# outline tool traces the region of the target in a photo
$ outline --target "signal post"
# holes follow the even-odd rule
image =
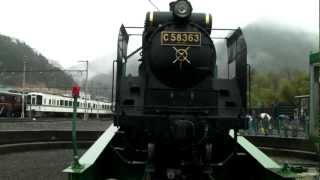
[[[72,95],[74,99],[73,104],[73,108],[72,125],[72,135],[73,153],[73,159],[72,168],[75,169],[81,169],[82,167],[80,163],[79,162],[79,158],[77,144],[76,124],[77,116],[77,112],[78,102],[77,100],[80,95],[80,87],[76,85],[72,87]]]

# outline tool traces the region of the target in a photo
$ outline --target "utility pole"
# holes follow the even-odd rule
[[[88,65],[88,60],[82,60],[84,61],[80,61],[78,62],[82,62],[86,63],[86,72],[85,85],[84,83],[85,89],[84,93],[85,95],[85,100],[84,98],[85,102],[85,107],[84,120],[87,120],[88,118],[88,106],[87,101],[88,85],[88,69],[89,63]]]
[[[21,104],[22,102],[21,118],[24,118],[25,116],[25,96],[24,91],[25,87],[25,83],[26,67],[26,62],[24,59],[23,66],[23,71],[22,76],[23,74],[22,81],[22,100]]]

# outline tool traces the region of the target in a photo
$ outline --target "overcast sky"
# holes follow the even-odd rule
[[[155,10],[147,0],[49,0],[0,0],[0,34],[2,34],[17,38],[25,42],[44,55],[48,58],[57,61],[66,68],[77,63],[77,61],[86,59],[90,61],[103,56],[110,57],[110,63],[114,57],[116,50],[116,42],[119,28],[122,23],[133,26],[143,26],[146,11],[150,11]],[[231,28],[242,27],[259,19],[267,18],[285,24],[291,25],[309,31],[318,32],[318,4],[319,0],[191,0],[195,12],[210,12],[213,16],[213,26]],[[162,10],[168,10],[168,4],[171,0],[152,0]]]

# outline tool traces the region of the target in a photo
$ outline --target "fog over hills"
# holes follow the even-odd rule
[[[305,31],[300,27],[296,27],[284,25],[266,19],[262,19],[243,28],[243,31],[247,42],[248,50],[248,63],[251,64],[255,71],[270,72],[277,72],[285,70],[289,70],[308,71],[308,59],[311,51],[316,51],[318,38],[315,32],[313,33]],[[97,82],[101,86],[109,88],[111,87],[112,72],[112,59],[116,58],[115,52],[114,55],[109,55],[105,57],[98,58],[97,60],[90,62],[89,69],[89,73],[92,85],[97,86]],[[225,77],[226,73],[226,62],[227,57],[225,44],[221,41],[215,41],[217,56],[217,62],[219,69],[219,77]],[[133,75],[137,73],[137,60],[139,57],[138,55],[129,61],[127,69],[127,72],[133,74]]]
[[[308,64],[308,57],[311,52],[317,51],[318,39],[318,34],[305,31],[300,27],[284,25],[273,21],[262,19],[242,28],[247,42],[248,50],[248,62],[255,68],[266,71],[277,71],[285,68],[301,70],[307,70]],[[106,72],[111,70],[111,59],[116,59],[115,55],[110,55],[91,62],[90,63],[91,74],[93,75]],[[224,60],[227,56],[225,48],[225,43],[216,42],[216,46],[218,61]]]
[[[308,61],[309,55],[311,51],[317,51],[318,40],[318,36],[314,33],[306,32],[300,27],[294,27],[284,26],[278,23],[273,22],[266,20],[264,20],[251,24],[244,28],[244,32],[248,47],[248,62],[254,67],[260,70],[269,71],[278,71],[284,69],[288,69],[301,70],[305,71],[308,67]]]
[[[262,19],[243,28],[243,32],[247,43],[248,56],[248,63],[252,66],[255,71],[275,73],[285,70],[296,71],[308,71],[308,61],[310,52],[314,52],[317,51],[318,38],[317,34],[305,31],[300,27],[296,27],[284,25],[268,20]],[[219,70],[219,77],[226,77],[226,62],[227,57],[226,46],[221,40],[216,43],[218,71]]]

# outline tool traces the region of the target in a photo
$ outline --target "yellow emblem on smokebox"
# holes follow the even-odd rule
[[[182,67],[182,63],[185,61],[190,64],[192,63],[188,60],[188,50],[190,47],[178,49],[175,47],[172,48],[175,49],[176,53],[176,58],[172,63],[180,62],[179,63],[180,70]]]

